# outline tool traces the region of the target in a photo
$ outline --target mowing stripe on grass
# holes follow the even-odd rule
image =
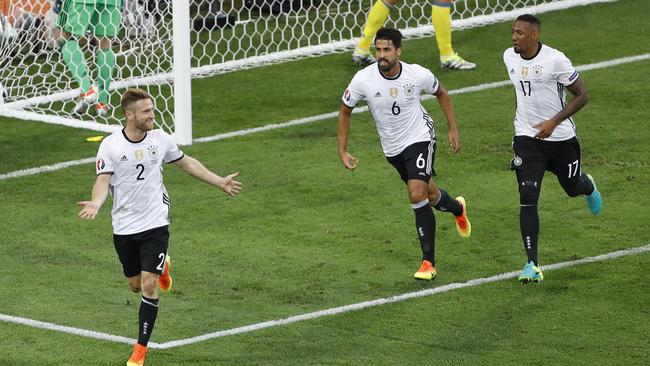
[[[213,339],[256,331],[277,326],[285,325],[307,320],[317,319],[326,316],[340,314],[372,307],[399,302],[414,298],[424,297],[459,289],[515,278],[521,272],[516,271],[503,273],[489,277],[475,279],[460,283],[453,283],[429,289],[353,304],[322,310],[281,319],[268,321],[206,334],[199,336],[162,343],[149,343],[149,348],[166,349],[188,345]],[[76,335],[119,343],[133,344],[137,340],[125,337],[60,325],[2,314],[0,314],[0,321],[25,325],[38,328],[52,330]],[[650,251],[650,243],[640,247],[630,248],[596,256],[588,257],[579,260],[567,261],[543,266],[543,271],[549,271],[589,263],[615,259],[622,257],[645,253]]]
[[[337,117],[338,111],[327,113],[280,123],[267,125],[259,127],[247,129],[205,137],[193,139],[194,142],[203,142],[214,141],[266,131],[293,126],[300,125]],[[579,71],[584,71],[605,68],[650,59],[650,53],[620,58],[601,62],[583,65],[575,67]],[[511,80],[481,84],[474,86],[466,87],[449,91],[449,94],[461,94],[486,90],[511,85]],[[368,106],[354,108],[353,113],[363,113],[368,111]],[[425,100],[434,98],[434,95],[426,95],[421,99]]]
[[[297,119],[275,124],[271,124],[259,127],[235,131],[194,139],[193,142],[197,143],[215,141],[277,129],[306,124],[337,117],[338,111]],[[38,167],[14,171],[0,175],[0,180],[21,177],[54,171],[73,166],[89,163],[95,161],[94,157],[64,162]],[[650,53],[620,58],[575,67],[579,71],[586,71],[610,67],[650,59]],[[461,94],[492,89],[505,86],[510,85],[510,80],[482,84],[453,90],[449,91],[449,94]],[[354,108],[353,113],[363,113],[368,111],[368,106]],[[432,99],[433,95],[425,95],[422,100]]]

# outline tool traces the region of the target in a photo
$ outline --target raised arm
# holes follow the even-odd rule
[[[93,220],[96,216],[100,208],[107,198],[109,191],[109,184],[111,176],[110,174],[99,174],[97,177],[92,189],[91,197],[91,201],[80,201],[76,203],[82,208],[78,215],[82,219],[89,220]]]
[[[351,114],[353,109],[342,103],[341,104],[338,117],[337,140],[338,138],[338,150],[340,159],[347,169],[353,170],[357,167],[358,163],[357,159],[352,155],[347,152],[348,139],[350,126]]]
[[[457,122],[455,116],[452,104],[451,99],[446,89],[442,85],[441,84],[435,94],[437,101],[439,105],[442,110],[447,122],[449,129],[448,135],[448,139],[451,149],[451,151],[455,154],[459,152],[461,147]]]
[[[188,174],[202,181],[219,188],[230,196],[234,196],[241,192],[242,184],[234,179],[240,173],[234,173],[224,177],[218,175],[209,170],[199,161],[185,154],[181,159],[174,162],[173,164],[177,165]]]

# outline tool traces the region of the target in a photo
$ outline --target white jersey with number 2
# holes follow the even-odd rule
[[[134,234],[169,224],[170,199],[164,186],[162,173],[164,164],[176,161],[183,157],[183,153],[169,135],[161,130],[148,131],[142,141],[132,141],[128,139],[123,130],[114,133],[103,140],[99,148],[96,163],[96,174],[112,174],[110,180],[110,192],[113,197],[112,220],[114,233],[120,235]]]

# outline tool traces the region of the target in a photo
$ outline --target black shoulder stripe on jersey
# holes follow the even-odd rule
[[[558,94],[559,99],[561,104],[562,109],[566,108],[565,107],[564,96],[564,85],[558,82],[557,84]],[[572,116],[570,116],[567,118],[570,122],[570,123],[574,124],[573,119],[572,121]]]
[[[180,157],[176,159],[169,162],[167,163],[169,164],[173,163],[182,159],[185,155],[184,152]]]

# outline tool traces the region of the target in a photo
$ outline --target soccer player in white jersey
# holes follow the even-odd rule
[[[139,314],[139,329],[138,340],[128,361],[127,366],[143,366],[149,339],[152,333],[158,310],[158,286],[164,293],[171,289],[171,278],[169,274],[170,259],[168,255],[170,198],[163,184],[163,165],[172,163],[197,179],[217,187],[229,195],[236,196],[243,186],[235,178],[238,173],[222,177],[210,171],[197,160],[184,154],[168,134],[161,130],[153,130],[155,109],[152,98],[144,91],[137,89],[129,89],[122,95],[121,106],[126,120],[125,127],[102,140],[97,156],[96,165],[97,176],[93,187],[91,200],[78,202],[82,207],[78,217],[88,220],[93,220],[110,193],[113,197],[112,218],[115,248],[130,289],[135,293],[142,292]]]
[[[539,219],[537,206],[543,177],[546,170],[554,173],[565,192],[572,197],[584,195],[591,213],[595,215],[600,213],[602,206],[602,198],[592,177],[582,172],[580,148],[572,116],[587,103],[587,92],[579,75],[568,58],[563,53],[540,42],[541,22],[535,16],[527,14],[518,17],[512,28],[512,47],[505,50],[503,59],[516,93],[515,135],[513,139],[514,156],[510,168],[516,172],[520,199],[520,231],[528,259],[519,278],[522,283],[543,281],[543,277],[537,258]],[[569,102],[565,102],[565,87],[574,96]]]
[[[447,192],[439,188],[432,179],[436,144],[436,137],[432,119],[420,103],[421,93],[434,94],[447,120],[449,128],[448,140],[454,153],[458,153],[461,148],[457,124],[450,97],[445,89],[430,71],[416,64],[408,64],[400,61],[402,34],[396,29],[382,28],[376,33],[375,42],[377,63],[358,71],[344,92],[338,118],[338,142],[339,156],[346,169],[355,170],[358,165],[357,159],[347,151],[351,114],[354,107],[362,100],[367,102],[376,124],[384,153],[389,163],[393,165],[407,186],[411,206],[414,211],[417,231],[422,251],[422,264],[413,277],[420,280],[431,280],[436,276],[435,245],[435,234],[436,222],[431,206],[442,212],[450,212],[455,216],[457,229],[461,237],[470,237],[471,226],[466,214],[466,204],[463,197],[451,198]]]

